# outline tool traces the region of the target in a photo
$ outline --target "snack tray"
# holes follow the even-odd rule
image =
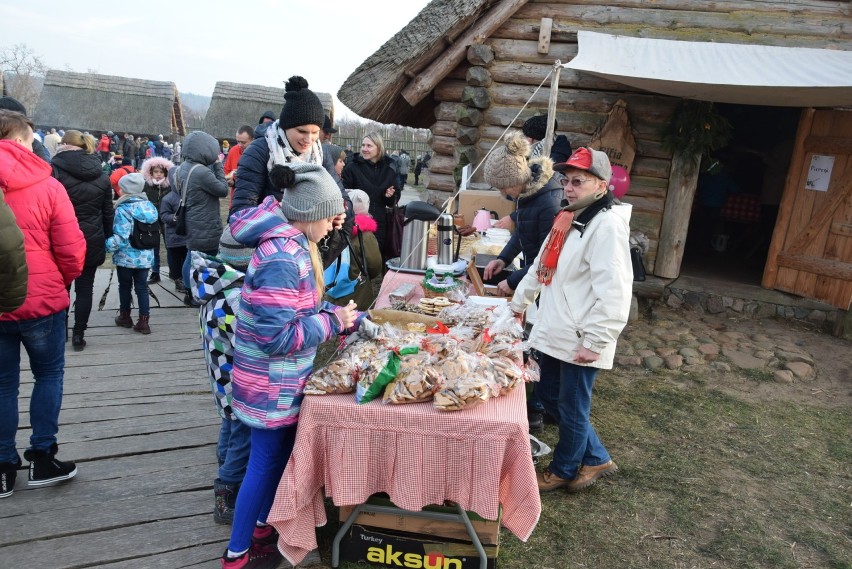
[[[418,274],[425,275],[426,269],[403,268],[399,266],[400,260],[398,256],[387,260],[385,263],[389,270],[406,273]],[[453,276],[460,276],[466,273],[468,263],[466,260],[464,268],[458,269],[453,272]]]

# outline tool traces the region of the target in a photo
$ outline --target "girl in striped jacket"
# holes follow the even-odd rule
[[[274,531],[264,523],[271,507],[275,491],[293,448],[304,386],[313,369],[313,362],[318,345],[337,335],[353,332],[361,326],[365,313],[357,311],[354,303],[341,307],[323,301],[323,268],[317,244],[332,228],[344,211],[344,203],[338,186],[321,165],[295,162],[280,168],[275,178],[284,191],[280,204],[270,195],[259,206],[237,212],[229,219],[234,240],[255,250],[245,276],[238,310],[233,372],[232,408],[237,417],[251,428],[251,449],[247,471],[237,499],[231,538],[222,562],[223,567],[244,567],[278,555]]]

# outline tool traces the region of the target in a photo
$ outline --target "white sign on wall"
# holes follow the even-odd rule
[[[813,155],[808,174],[805,189],[826,192],[828,188],[831,177],[833,167],[835,160],[835,156]]]

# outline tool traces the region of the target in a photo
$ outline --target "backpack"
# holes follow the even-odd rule
[[[326,294],[333,299],[341,298],[352,294],[355,290],[358,280],[349,278],[350,268],[350,256],[349,249],[347,246],[341,253],[336,262],[331,264],[324,272],[324,279],[327,283]]]
[[[142,250],[159,248],[160,237],[159,236],[159,226],[158,222],[148,223],[140,221],[134,217],[134,222],[129,241],[131,246],[136,249]]]

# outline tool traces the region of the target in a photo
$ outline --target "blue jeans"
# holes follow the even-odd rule
[[[57,441],[58,422],[63,392],[66,314],[64,310],[50,316],[20,321],[0,321],[0,402],[0,462],[17,462],[16,437],[19,419],[18,402],[20,379],[20,350],[21,344],[27,352],[35,382],[30,401],[29,412],[32,431],[30,438],[30,449],[48,452]]]
[[[592,391],[598,368],[587,367],[565,362],[541,352],[539,360],[541,371],[541,378],[535,390],[546,412],[559,421],[559,437],[549,470],[561,478],[570,480],[576,478],[580,465],[597,466],[608,462],[610,457],[590,422],[591,399]]]
[[[154,256],[151,271],[152,274],[159,274],[160,270],[160,248],[156,246],[153,250]],[[162,226],[160,230],[162,236]]]
[[[220,465],[217,477],[226,484],[242,484],[248,463],[251,444],[251,429],[240,421],[224,418],[222,420],[217,447],[217,453]]]
[[[230,551],[237,553],[247,550],[250,546],[253,533],[257,521],[265,522],[271,509],[275,493],[294,446],[297,426],[291,426],[272,430],[251,428],[251,449],[248,466],[237,500],[231,536],[228,547]]]
[[[150,309],[147,281],[148,268],[132,268],[117,266],[116,269],[119,287],[119,292],[120,310],[125,311],[130,311],[132,298],[131,293],[131,287],[135,290],[137,298],[139,311],[139,315],[149,315]]]

